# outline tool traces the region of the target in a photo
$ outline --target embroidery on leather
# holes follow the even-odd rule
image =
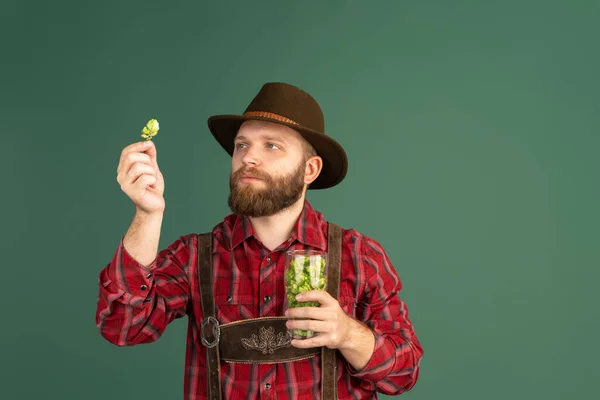
[[[243,338],[241,339],[243,346],[247,349],[259,350],[264,354],[268,353],[272,354],[277,350],[284,347],[289,347],[291,342],[291,336],[280,332],[275,337],[274,328],[272,326],[268,328],[261,327],[259,331],[259,336],[252,334],[250,338]]]

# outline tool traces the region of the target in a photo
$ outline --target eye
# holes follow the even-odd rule
[[[268,148],[273,149],[279,149],[279,146],[273,143],[268,143],[267,146]]]
[[[237,142],[236,144],[235,142],[235,148],[238,149],[242,149],[245,145],[246,147],[246,144],[241,142]]]

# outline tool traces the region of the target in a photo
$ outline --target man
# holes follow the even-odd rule
[[[117,346],[128,346],[156,341],[172,320],[189,315],[184,390],[185,399],[374,399],[377,392],[392,395],[409,391],[416,383],[423,351],[408,316],[406,305],[398,298],[401,282],[385,251],[377,241],[352,229],[336,229],[305,198],[307,190],[324,189],[336,185],[344,179],[347,169],[346,153],[338,142],[325,134],[323,114],[316,100],[299,88],[283,83],[266,83],[241,115],[221,115],[208,118],[209,128],[216,140],[232,157],[229,204],[232,212],[207,235],[190,234],[183,236],[158,253],[160,230],[165,207],[163,177],[158,167],[156,149],[152,141],[135,143],[123,149],[119,163],[117,181],[137,207],[133,222],[121,241],[111,262],[100,273],[97,324],[103,337]],[[330,286],[331,290],[311,290],[296,300],[318,302],[320,306],[283,310],[286,250],[313,249],[328,252],[332,269],[338,268],[339,282]],[[285,329],[314,330],[316,337],[298,340],[280,336]]]

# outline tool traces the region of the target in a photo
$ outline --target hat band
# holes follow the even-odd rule
[[[261,117],[273,119],[278,121],[292,124],[296,125],[300,125],[298,123],[292,120],[277,114],[269,112],[259,111],[249,111],[244,113],[244,116],[248,116]]]

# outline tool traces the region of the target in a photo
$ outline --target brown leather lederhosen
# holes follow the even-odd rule
[[[213,293],[212,254],[212,234],[206,233],[198,235],[198,274],[200,289],[202,310],[204,319],[200,325],[202,342],[208,352],[206,361],[207,369],[208,393],[209,400],[221,400],[220,361],[247,363],[281,363],[310,358],[320,353],[322,374],[321,391],[321,400],[337,400],[337,369],[336,350],[325,347],[306,349],[299,349],[291,346],[285,323],[288,318],[282,317],[268,317],[243,320],[222,325],[216,320]],[[328,243],[327,291],[332,297],[337,299],[340,276],[341,252],[341,228],[337,225],[329,222]],[[206,328],[212,325],[212,329]]]

